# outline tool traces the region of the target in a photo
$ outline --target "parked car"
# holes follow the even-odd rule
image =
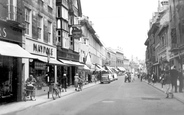
[[[102,77],[101,75],[100,83],[109,83],[113,81],[113,77],[111,73],[109,71],[106,71],[102,72]]]
[[[118,78],[117,73],[113,73],[114,80],[118,80]]]

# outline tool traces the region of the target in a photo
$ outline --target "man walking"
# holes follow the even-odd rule
[[[183,87],[183,75],[181,69],[179,69],[179,74],[178,72],[179,80],[179,91],[180,93],[184,91],[182,91]]]
[[[178,71],[176,70],[176,66],[173,66],[171,69],[170,73],[171,77],[171,80],[172,88],[175,87],[175,93],[177,93],[177,83],[178,75]]]

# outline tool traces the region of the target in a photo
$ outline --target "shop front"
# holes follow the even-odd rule
[[[27,78],[26,76],[25,81],[31,73],[32,74],[36,80],[36,90],[35,94],[36,96],[46,94],[52,89],[50,87],[52,83],[56,83],[57,81],[57,66],[61,65],[65,65],[64,64],[57,60],[56,57],[56,48],[53,46],[47,45],[43,43],[39,42],[37,42],[31,39],[27,39],[26,42],[26,50],[30,52],[36,59],[31,60],[31,59],[26,63],[27,69]]]
[[[4,103],[14,102],[16,101],[20,101],[22,97],[22,68],[23,70],[22,58],[33,58],[33,56],[28,52],[21,47],[22,45],[22,29],[17,26],[14,26],[9,23],[5,21],[0,20],[0,105]]]
[[[65,64],[66,65],[58,68],[58,73],[60,76],[62,80],[63,74],[66,74],[67,78],[67,85],[69,86],[74,85],[74,77],[76,73],[77,71],[78,73],[78,68],[79,66],[83,66],[83,64],[79,63],[79,53],[75,52],[71,50],[63,49],[64,48],[60,49],[57,49],[57,56],[58,60]]]

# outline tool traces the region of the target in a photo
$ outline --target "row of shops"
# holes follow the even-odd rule
[[[73,51],[61,49],[59,49],[55,46],[46,44],[33,39],[28,37],[22,36],[22,29],[17,25],[12,24],[8,22],[0,20],[0,104],[9,102],[22,101],[22,94],[25,82],[29,75],[32,74],[37,81],[35,95],[42,95],[48,93],[49,89],[49,83],[60,83],[64,73],[68,76],[67,85],[69,86],[74,85],[74,77],[76,72],[80,72],[84,77],[87,81],[91,72],[89,68],[83,63],[79,63],[79,54]],[[46,77],[46,74],[48,74],[49,78]]]

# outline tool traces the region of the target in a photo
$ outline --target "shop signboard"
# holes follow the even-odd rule
[[[12,41],[22,42],[22,30],[19,28],[12,25],[7,22],[0,20],[0,39]]]
[[[72,30],[72,37],[75,39],[80,39],[80,38],[82,35],[82,30],[76,27],[73,27]]]

